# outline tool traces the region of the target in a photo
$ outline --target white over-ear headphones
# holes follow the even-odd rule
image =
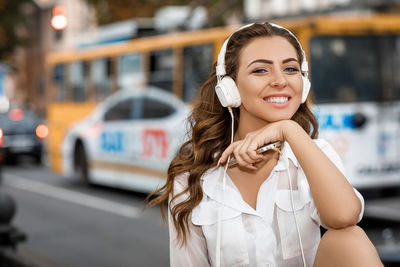
[[[230,77],[226,76],[225,61],[225,56],[228,42],[230,38],[234,33],[250,26],[254,25],[254,23],[243,26],[230,35],[225,41],[222,46],[218,57],[216,69],[216,74],[218,82],[215,88],[216,93],[220,102],[222,106],[227,107],[239,107],[241,104],[241,98],[236,84],[234,80]],[[294,37],[294,38],[298,43],[301,49],[302,53],[302,60],[301,69],[303,84],[302,96],[301,103],[305,103],[307,97],[310,90],[311,84],[308,77],[308,64],[305,53],[300,43],[296,37],[292,32],[285,28],[281,26],[272,23],[268,23],[273,27],[280,28],[285,30]]]

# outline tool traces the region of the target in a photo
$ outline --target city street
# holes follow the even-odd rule
[[[29,240],[18,247],[18,253],[39,267],[93,266],[100,267],[113,266],[168,266],[168,235],[167,226],[162,223],[158,208],[150,208],[142,212],[145,195],[131,192],[95,186],[91,187],[84,186],[80,181],[61,177],[56,175],[44,166],[38,166],[26,159],[18,165],[5,166],[3,176],[2,190],[12,196],[17,201],[17,213],[13,221],[14,225],[27,234]],[[373,197],[367,199],[366,214],[361,224],[384,258],[399,263],[400,224],[395,215],[395,209],[400,206],[400,196],[392,196],[387,199]],[[372,217],[383,216],[388,213],[391,220],[383,220]]]
[[[152,208],[142,211],[145,195],[99,187],[85,187],[79,181],[60,177],[54,174],[47,167],[37,167],[33,163],[25,162],[17,166],[8,166],[4,167],[2,190],[12,196],[17,202],[17,214],[13,221],[15,226],[27,234],[29,240],[18,247],[18,253],[40,267],[93,266],[99,267],[124,266],[168,266],[168,233],[167,226],[163,224],[158,208]]]

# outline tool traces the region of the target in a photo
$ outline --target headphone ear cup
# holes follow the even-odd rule
[[[307,77],[303,75],[302,74],[303,85],[302,96],[301,103],[305,103],[311,87],[311,83]]]
[[[217,95],[220,102],[223,107],[239,107],[241,104],[241,99],[238,88],[237,87],[235,82],[231,77],[227,76],[226,76],[216,85],[215,90]]]

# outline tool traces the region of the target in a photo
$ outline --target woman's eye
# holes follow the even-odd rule
[[[251,72],[255,73],[263,73],[267,72],[267,69],[261,69],[263,68],[259,69],[256,69]]]
[[[288,67],[284,69],[286,72],[297,72],[300,70],[298,68],[294,67]]]

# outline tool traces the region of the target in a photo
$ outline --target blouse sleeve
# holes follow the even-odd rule
[[[189,218],[188,225],[188,231],[186,237],[186,244],[183,245],[177,237],[177,232],[173,222],[170,210],[175,204],[187,198],[189,194],[185,194],[172,201],[174,202],[169,201],[168,214],[169,231],[170,241],[170,267],[195,267],[210,266],[208,259],[207,248],[206,243],[201,227],[193,224]],[[176,176],[174,183],[174,194],[177,194],[183,191],[185,187],[182,181],[183,177],[187,179],[187,176]]]
[[[344,167],[342,161],[340,157],[334,149],[326,140],[322,139],[316,139],[318,140],[314,140],[317,145],[336,166],[344,175]],[[312,218],[325,228],[327,229],[330,227],[328,227],[321,222],[320,215],[316,207],[314,202],[312,200],[312,204],[311,202],[313,212],[312,213]],[[362,218],[364,213],[364,200],[361,194],[354,188],[353,188],[356,195],[359,199],[361,204],[361,209],[360,213],[358,217],[357,223],[361,221]]]

